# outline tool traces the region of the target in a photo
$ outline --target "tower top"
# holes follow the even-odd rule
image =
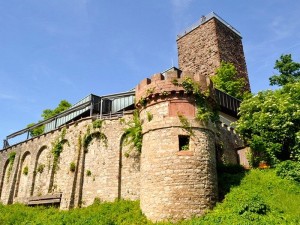
[[[205,23],[214,18],[216,19],[230,29],[235,33],[241,38],[242,38],[241,33],[227,22],[219,16],[214,12],[211,12],[206,15],[201,17],[198,21],[187,28],[184,31],[177,35],[177,40],[189,33],[201,25]]]

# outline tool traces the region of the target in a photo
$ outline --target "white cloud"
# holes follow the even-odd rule
[[[188,8],[193,1],[194,0],[171,0],[171,3],[173,8],[175,12],[180,13],[186,10],[187,8],[188,10]]]
[[[18,99],[14,96],[2,93],[0,93],[0,99],[5,100],[15,100]]]

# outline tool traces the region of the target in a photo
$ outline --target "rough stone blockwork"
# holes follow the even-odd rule
[[[65,209],[92,204],[95,198],[99,198],[100,200],[111,201],[118,198],[131,199],[139,199],[140,175],[139,154],[132,153],[129,157],[124,157],[124,153],[128,151],[128,147],[122,145],[122,136],[124,132],[124,127],[118,119],[112,120],[104,120],[101,132],[107,137],[107,144],[102,140],[94,138],[86,149],[84,146],[84,138],[90,128],[90,133],[99,132],[92,129],[92,119],[88,118],[65,127],[66,129],[65,141],[63,145],[63,150],[60,155],[56,166],[54,166],[54,156],[52,152],[53,144],[58,140],[62,133],[64,128],[43,135],[20,144],[16,145],[1,152],[0,176],[1,196],[1,200],[4,204],[19,202],[26,204],[30,196],[44,196],[57,193],[62,193],[60,208]],[[12,151],[16,153],[15,160],[11,164],[8,159]],[[129,119],[131,117],[126,115],[125,119]],[[27,169],[28,173],[24,172]]]
[[[57,204],[63,209],[91,205],[96,198],[105,201],[112,201],[118,198],[140,200],[143,213],[152,221],[171,220],[175,221],[202,215],[208,209],[213,207],[217,200],[218,196],[216,165],[217,160],[227,163],[239,163],[237,150],[241,155],[245,155],[244,144],[229,125],[224,123],[214,124],[210,122],[197,121],[195,117],[197,110],[195,103],[195,97],[191,94],[186,94],[180,83],[188,76],[197,83],[202,91],[208,91],[213,94],[214,90],[209,78],[220,64],[222,60],[234,63],[238,70],[240,75],[248,80],[246,66],[242,48],[241,37],[227,27],[217,19],[213,17],[178,39],[179,63],[180,69],[172,68],[163,74],[159,73],[143,80],[136,87],[136,107],[139,112],[142,125],[142,153],[130,151],[130,146],[124,146],[124,128],[128,125],[119,119],[107,119],[102,122],[102,126],[93,126],[94,119],[89,117],[80,120],[56,130],[7,148],[0,153],[0,199],[2,203],[9,204],[17,202],[28,204],[28,200],[48,203],[48,199]],[[59,145],[64,147],[59,155],[53,153],[53,147]],[[224,121],[233,121],[237,119],[223,112]],[[122,120],[128,121],[132,119],[132,114],[125,114]],[[249,81],[244,89],[250,90]],[[217,99],[212,95],[210,104]],[[186,120],[184,125],[180,115]]]

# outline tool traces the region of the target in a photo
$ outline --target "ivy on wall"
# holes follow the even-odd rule
[[[11,173],[15,158],[16,154],[16,152],[10,152],[8,157],[9,163],[8,171],[7,176],[7,182],[9,182],[10,175]]]
[[[59,137],[52,143],[52,147],[51,152],[53,156],[53,168],[55,172],[56,172],[58,164],[59,157],[63,150],[63,145],[67,143],[68,144],[69,144],[68,140],[65,139],[66,132],[66,128],[64,128],[61,133]]]
[[[210,101],[210,93],[208,92],[202,92],[200,89],[199,84],[189,77],[185,77],[181,84],[175,79],[172,83],[176,85],[181,86],[183,87],[186,94],[190,94],[194,96],[195,98],[196,105],[197,109],[196,119],[200,121],[209,121],[215,122],[219,121],[219,117],[217,105],[212,101]]]
[[[133,149],[136,149],[140,154],[142,147],[142,123],[139,116],[139,113],[136,109],[133,114],[133,117],[131,121],[125,122],[126,127],[127,126],[124,130],[124,141],[123,143],[126,147],[126,145],[130,145],[131,147],[128,152],[125,153],[125,156],[129,156],[129,152]]]
[[[101,131],[102,126],[104,121],[102,120],[95,120],[92,124],[92,126],[89,125],[87,129],[86,133],[83,138],[83,146],[86,153],[89,145],[93,139],[98,139],[103,142],[106,148],[107,148],[108,144],[107,142],[107,138],[105,134]]]

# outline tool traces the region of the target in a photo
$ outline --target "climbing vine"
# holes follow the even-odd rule
[[[12,169],[16,154],[16,152],[10,152],[8,158],[9,164],[7,176],[7,182],[9,182],[9,180]]]
[[[129,151],[129,152],[125,153],[125,155],[129,155],[129,153],[134,147],[138,152],[141,152],[142,144],[142,123],[140,119],[138,111],[136,111],[138,110],[134,111],[132,120],[131,120],[128,122],[126,122],[127,127],[124,130],[124,140],[123,144],[126,145],[130,145],[131,147]]]
[[[63,150],[63,145],[67,143],[69,144],[68,140],[65,139],[66,132],[66,128],[64,128],[61,133],[59,137],[53,142],[52,143],[52,147],[51,152],[53,156],[53,168],[55,172],[56,172],[58,164],[59,157]]]
[[[92,124],[92,126],[89,125],[87,128],[86,134],[84,135],[83,140],[83,146],[86,153],[89,145],[94,138],[101,140],[104,144],[106,148],[107,146],[107,139],[106,135],[102,132],[101,131],[102,126],[103,124],[103,120],[95,120]],[[90,131],[92,130],[93,132]]]
[[[191,125],[187,118],[183,115],[179,113],[178,116],[179,119],[181,123],[183,128],[191,135],[189,136],[193,136],[194,134],[193,130],[192,129]]]
[[[215,103],[209,101],[210,97],[210,93],[208,92],[202,92],[200,89],[199,85],[193,79],[189,77],[185,77],[182,83],[180,85],[178,82],[178,85],[183,87],[186,94],[192,94],[194,95],[197,109],[196,119],[200,121],[206,121],[211,120],[209,121],[215,122],[219,121],[219,117],[217,108]]]

